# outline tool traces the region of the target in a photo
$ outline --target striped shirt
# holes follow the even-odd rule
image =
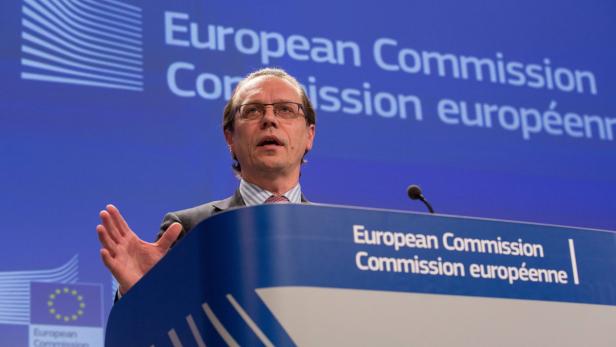
[[[249,183],[242,179],[239,187],[240,193],[246,205],[246,206],[250,206],[262,204],[271,196],[275,194],[261,188],[256,185]],[[290,203],[301,203],[301,187],[299,183],[291,189],[282,195],[288,199]]]

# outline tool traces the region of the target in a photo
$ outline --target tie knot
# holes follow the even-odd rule
[[[289,201],[288,197],[282,196],[271,195],[270,197],[266,199],[264,203],[267,204],[284,203],[288,203]]]

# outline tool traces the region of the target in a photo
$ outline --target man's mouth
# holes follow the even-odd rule
[[[258,147],[273,146],[281,146],[285,145],[283,144],[284,143],[274,136],[267,136],[260,140],[257,145]]]

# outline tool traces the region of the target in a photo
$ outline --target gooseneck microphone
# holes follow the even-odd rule
[[[425,198],[422,193],[422,192],[421,188],[417,185],[410,185],[407,189],[407,193],[410,199],[415,200],[419,200],[423,202],[426,206],[428,209],[430,213],[435,214],[434,210],[431,205]]]

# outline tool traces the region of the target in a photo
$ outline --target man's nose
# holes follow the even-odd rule
[[[264,112],[263,116],[261,120],[262,127],[272,126],[277,127],[278,123],[278,117],[275,115],[273,106],[272,105],[268,105],[264,107]]]

